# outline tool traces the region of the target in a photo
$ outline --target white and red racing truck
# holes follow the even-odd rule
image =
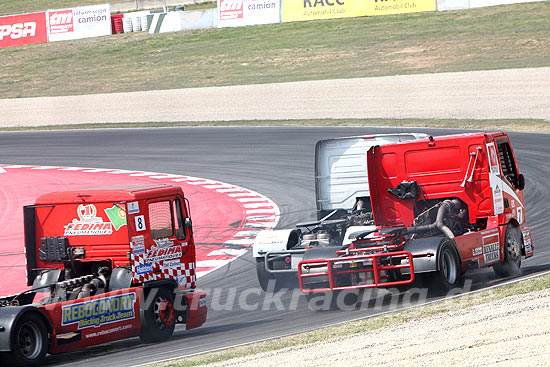
[[[261,231],[256,237],[253,247],[253,256],[256,261],[257,276],[262,290],[267,291],[271,280],[273,290],[282,286],[292,286],[297,285],[298,264],[302,259],[306,251],[311,248],[340,246],[349,243],[346,233],[368,230],[374,228],[369,195],[366,153],[373,146],[411,140],[428,137],[424,133],[397,133],[395,134],[381,134],[328,139],[317,142],[315,150],[315,184],[317,215],[317,221],[297,224],[295,228],[287,229]]]
[[[126,338],[138,336],[145,342],[160,342],[172,336],[176,323],[185,324],[187,329],[199,327],[206,321],[205,291],[196,290],[195,249],[188,202],[179,186],[163,185],[149,185],[79,190],[49,193],[39,197],[34,204],[24,207],[25,241],[28,285],[33,288],[17,295],[0,297],[0,357],[6,365],[41,365],[47,353],[61,353]]]
[[[432,137],[413,141],[374,146],[366,154],[370,198],[375,228],[349,234],[350,243],[343,246],[331,246],[307,249],[298,265],[300,287],[310,299],[318,293],[381,287],[403,286],[413,282],[418,274],[425,274],[431,285],[451,289],[459,284],[462,274],[469,269],[492,266],[497,276],[510,276],[518,273],[522,257],[528,258],[534,255],[530,229],[525,226],[524,176],[520,174],[509,138],[504,132],[491,132]]]

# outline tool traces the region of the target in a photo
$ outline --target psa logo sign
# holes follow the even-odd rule
[[[0,17],[0,48],[5,47],[36,43],[47,42],[46,24],[45,13],[34,13],[24,15]]]
[[[61,10],[59,11],[54,11],[49,13],[49,17],[48,21],[49,27],[49,33],[54,34],[74,32],[74,24],[73,20],[74,18],[72,10]]]
[[[243,0],[220,0],[220,4],[219,8],[220,14],[220,20],[243,19]]]
[[[4,37],[8,37],[12,39],[17,39],[29,37],[34,37],[36,33],[36,22],[28,22],[26,23],[19,23],[11,25],[0,25],[0,41],[4,39]]]

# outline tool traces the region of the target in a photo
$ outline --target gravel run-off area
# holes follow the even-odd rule
[[[307,119],[388,118],[392,119],[413,118],[444,119],[535,119],[550,120],[550,68],[531,68],[363,78],[236,86],[182,89],[56,97],[0,99],[0,127],[27,127],[81,123],[205,121]]]
[[[268,352],[209,365],[211,367],[248,366],[269,367],[290,366],[294,367],[327,366],[472,366],[549,366],[550,357],[550,288],[539,292],[508,297],[498,301],[468,308],[454,312],[443,313],[366,333],[272,352]]]

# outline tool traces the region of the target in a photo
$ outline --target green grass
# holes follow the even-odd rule
[[[44,11],[52,9],[57,9],[68,8],[78,6],[82,6],[111,3],[110,4],[125,2],[129,2],[126,0],[45,0],[41,1],[33,0],[25,0],[9,1],[8,0],[0,2],[0,15],[7,15],[25,13],[40,11]],[[205,1],[193,3],[184,6],[186,10],[192,10],[210,8],[215,8],[218,2],[205,0]]]
[[[0,2],[0,15],[6,15],[42,11],[53,9],[58,9],[71,7],[101,4],[122,2],[126,0],[50,0],[44,0],[40,1],[34,0],[5,0]]]
[[[126,0],[50,0],[41,1],[33,0],[19,0],[17,1],[6,1],[0,2],[0,15],[8,15],[41,11],[66,8],[110,3],[111,4],[125,2],[129,2]],[[211,8],[216,8],[218,2],[205,0],[205,1],[185,5],[185,10],[191,10]],[[172,9],[174,6],[170,6]]]
[[[424,306],[386,314],[358,321],[346,323],[313,331],[244,346],[232,348],[225,350],[182,359],[175,361],[154,365],[166,367],[170,366],[189,367],[224,361],[232,359],[270,351],[274,351],[290,347],[311,344],[321,341],[355,335],[414,320],[425,318],[443,313],[462,310],[466,308],[499,300],[513,295],[524,294],[550,288],[550,274],[541,277],[535,278],[511,285],[500,287],[466,296],[441,301]]]
[[[407,74],[550,66],[550,1],[449,12],[438,12],[291,23],[262,26],[205,30],[151,35],[144,33],[115,35],[106,37],[0,49],[2,64],[0,71],[0,98],[88,94],[93,93],[214,86]]]
[[[485,130],[524,131],[550,133],[550,121],[541,120],[523,119],[482,120],[434,119],[344,119],[340,120],[330,119],[314,119],[310,120],[259,120],[196,122],[176,122],[114,123],[79,124],[42,126],[38,127],[16,127],[0,128],[0,131],[50,130],[67,129],[123,128],[144,128],[167,127],[212,126],[240,126],[244,127],[253,126],[380,126],[401,128],[410,127],[443,128],[455,128]]]

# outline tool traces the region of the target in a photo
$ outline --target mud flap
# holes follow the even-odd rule
[[[442,243],[446,238],[442,236],[437,236],[433,237],[429,237],[412,240],[407,243],[404,248],[405,251],[410,251],[414,257],[413,261],[415,273],[424,273],[437,271],[437,254]],[[455,250],[460,260],[460,257],[455,245]]]

